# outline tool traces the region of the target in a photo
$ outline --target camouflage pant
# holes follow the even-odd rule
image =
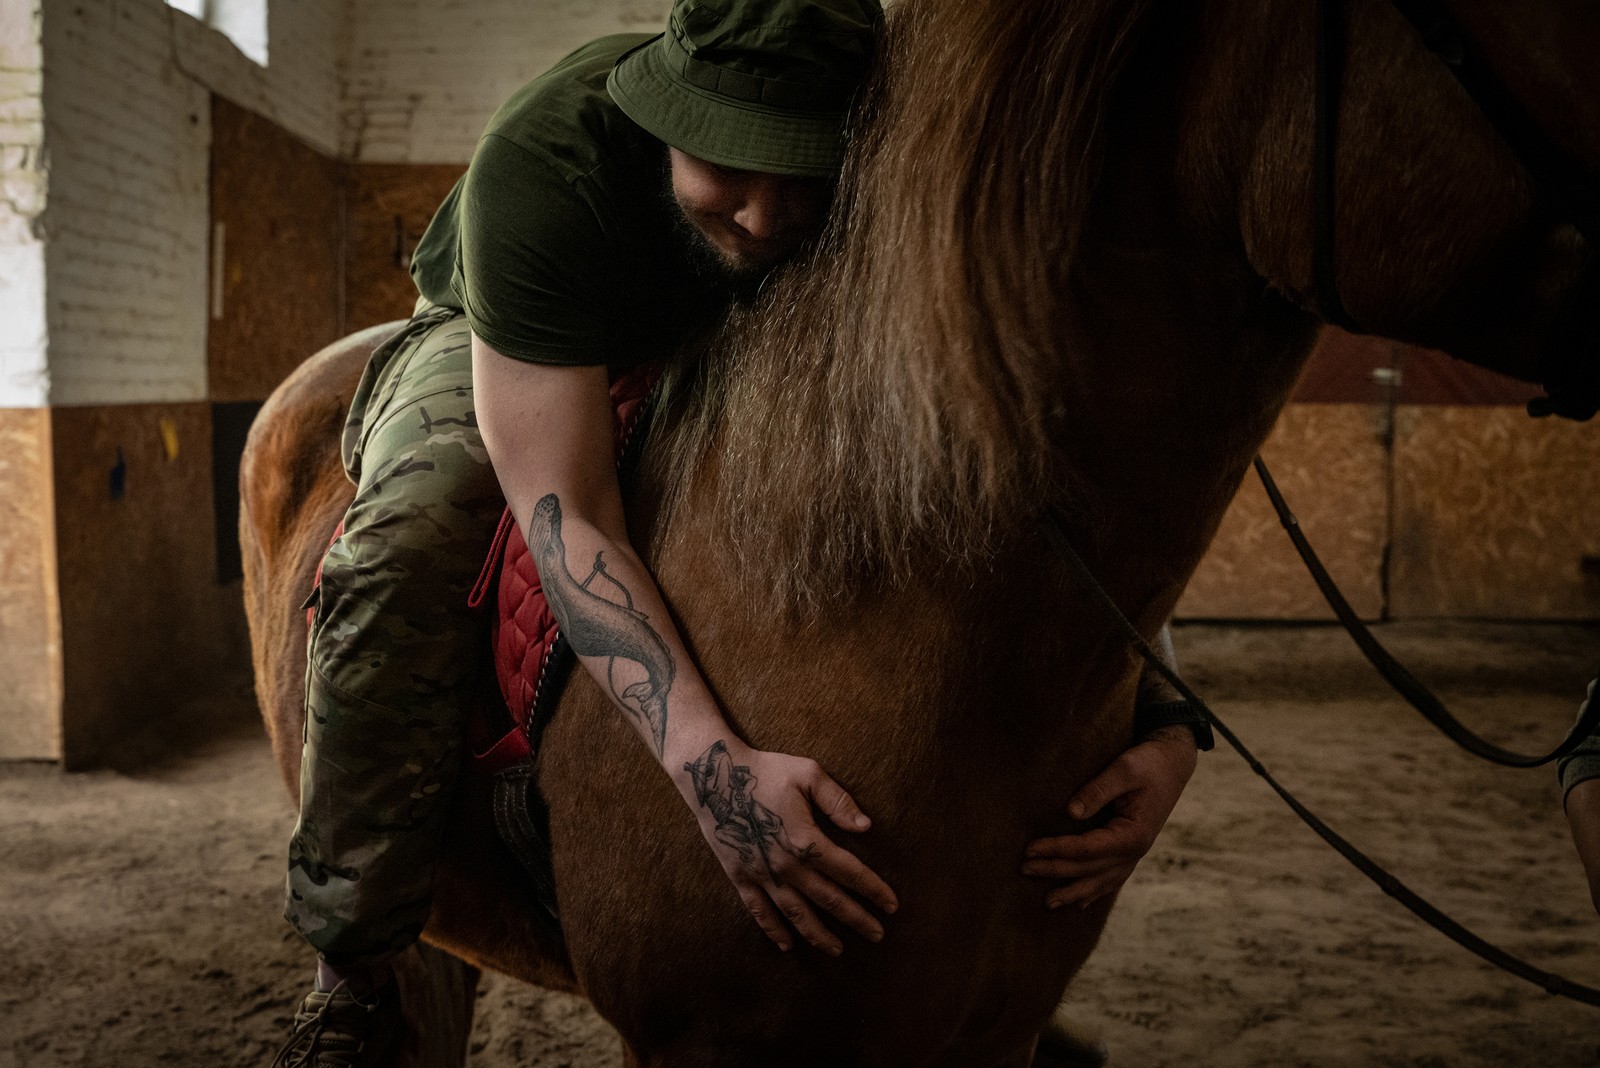
[[[345,466],[358,491],[324,564],[309,646],[300,818],[290,844],[286,917],[336,967],[376,962],[412,944],[426,922],[443,827],[462,763],[463,709],[485,677],[486,623],[466,602],[504,504],[478,430],[472,400],[469,328],[461,315],[420,303],[417,315],[400,334],[375,352],[357,391],[342,441]]]

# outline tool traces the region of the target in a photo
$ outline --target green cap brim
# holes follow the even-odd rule
[[[621,56],[608,76],[607,88],[613,100],[632,121],[663,142],[693,156],[723,166],[766,173],[826,178],[837,173],[842,158],[845,115],[784,112],[719,96],[674,78],[667,69],[668,57],[658,36]]]

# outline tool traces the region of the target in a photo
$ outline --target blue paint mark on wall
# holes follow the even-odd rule
[[[116,460],[109,473],[109,494],[112,501],[120,501],[125,494],[126,482],[126,464],[124,452],[121,446],[116,448]]]

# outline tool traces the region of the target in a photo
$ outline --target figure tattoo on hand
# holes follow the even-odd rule
[[[698,803],[710,812],[716,822],[715,834],[720,841],[737,851],[744,863],[753,863],[758,855],[762,866],[777,883],[782,885],[772,868],[770,852],[774,848],[782,849],[806,864],[819,858],[820,853],[813,843],[797,848],[790,842],[781,817],[755,799],[753,793],[757,780],[746,765],[735,765],[724,742],[718,740],[696,761],[684,765],[685,771],[691,775]]]
[[[646,615],[634,609],[629,588],[606,571],[602,553],[597,553],[590,575],[580,584],[569,571],[561,531],[562,511],[557,495],[550,494],[538,500],[527,528],[528,540],[546,597],[566,639],[577,655],[608,658],[607,680],[613,679],[617,659],[634,662],[643,668],[647,678],[618,690],[615,681],[609,682],[614,700],[647,724],[658,759],[663,755],[668,714],[667,699],[676,671],[674,658]],[[598,576],[620,591],[622,603],[607,600],[589,588]]]

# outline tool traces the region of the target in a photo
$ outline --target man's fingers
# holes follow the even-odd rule
[[[1058,893],[1059,904],[1051,904],[1047,899],[1047,905],[1052,908],[1075,906],[1080,909],[1087,908],[1106,897],[1115,893],[1124,885],[1133,872],[1131,866],[1113,870],[1093,879],[1083,881],[1083,885],[1075,887],[1075,892],[1069,894],[1064,891]]]
[[[1025,859],[1055,859],[1088,861],[1111,857],[1122,857],[1142,854],[1148,847],[1143,845],[1136,826],[1126,821],[1115,821],[1104,827],[1094,828],[1080,834],[1036,840],[1030,843],[1025,852]]]
[[[1046,906],[1051,909],[1058,909],[1072,905],[1085,908],[1120,888],[1132,874],[1135,865],[1119,865],[1095,876],[1078,880],[1066,886],[1053,891],[1046,896]]]
[[[870,941],[880,942],[884,934],[883,926],[843,888],[816,870],[800,872],[789,881],[788,885],[798,890],[818,908]]]
[[[893,914],[898,908],[898,899],[886,882],[850,852],[834,845],[818,833],[811,866],[823,875],[873,904],[886,914]]]
[[[1037,859],[1027,861],[1022,868],[1022,875],[1061,881],[1086,878],[1125,865],[1129,862],[1125,857],[1119,856],[1082,860]]]
[[[872,822],[859,808],[849,794],[832,779],[821,767],[817,766],[809,786],[810,799],[834,824],[845,830],[859,832],[867,830]]]
[[[1098,775],[1083,786],[1069,803],[1067,812],[1072,818],[1081,820],[1089,818],[1104,808],[1117,798],[1129,792],[1136,782],[1124,758],[1119,758]]]
[[[766,894],[758,888],[746,885],[736,885],[736,889],[741,900],[752,917],[763,932],[777,945],[780,950],[787,951],[791,948],[792,942],[789,930],[778,916]]]
[[[785,920],[812,946],[833,956],[839,956],[843,951],[843,943],[817,917],[805,899],[790,886],[773,884],[767,887],[767,893]]]

